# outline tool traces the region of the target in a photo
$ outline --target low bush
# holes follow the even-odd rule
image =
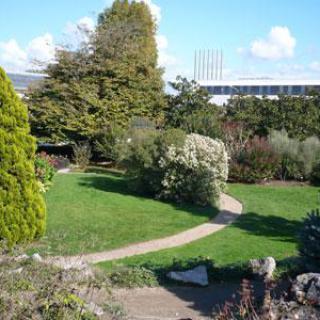
[[[43,152],[41,153],[36,155],[35,160],[35,170],[36,176],[41,185],[41,190],[45,191],[44,192],[48,190],[52,183],[52,180],[56,172],[56,161],[54,157],[50,157],[50,156]]]
[[[153,129],[130,129],[124,139],[120,142],[118,147],[119,153],[119,163],[127,169],[126,173],[130,180],[130,186],[135,192],[153,195],[158,192],[161,179],[161,172],[157,160],[159,156],[159,150],[156,140],[160,133]]]
[[[112,285],[116,287],[126,288],[145,287],[155,287],[159,285],[157,278],[153,271],[149,270],[146,268],[137,266],[132,268],[128,267],[121,267],[117,269],[107,273],[108,278],[109,278]]]
[[[50,155],[50,157],[53,161],[53,165],[57,171],[58,170],[68,168],[70,165],[70,160],[66,157],[62,156]]]
[[[211,204],[213,200],[219,196],[220,192],[224,190],[228,172],[227,161],[227,154],[223,143],[219,140],[215,140],[196,134],[186,135],[181,129],[170,129],[161,133],[154,130],[144,130],[140,129],[134,131],[124,144],[123,159],[122,163],[126,166],[128,174],[136,191],[143,191],[159,198],[171,200],[178,202],[186,202],[204,205]]]
[[[311,183],[315,185],[320,185],[320,162],[319,162],[315,164],[312,170],[310,177]]]
[[[105,159],[111,161],[115,161],[119,158],[117,147],[120,141],[124,138],[125,130],[120,126],[116,124],[111,124],[106,128],[100,131],[96,136],[94,140],[95,149],[98,153],[100,155]]]
[[[279,162],[279,158],[265,138],[254,137],[245,144],[244,148],[239,150],[238,154],[235,154],[233,159],[231,159],[230,167],[229,180],[236,182],[240,182],[253,183],[271,179],[275,176]]]
[[[307,217],[304,221],[302,229],[300,233],[300,240],[299,247],[300,255],[317,268],[320,268],[320,210],[318,209],[309,213]]]
[[[159,164],[164,173],[164,177],[161,183],[162,189],[159,195],[161,198],[184,202],[190,202],[205,206],[213,203],[219,196],[222,191],[224,191],[228,174],[228,159],[224,144],[219,140],[214,140],[210,138],[196,134],[191,134],[187,136],[183,147],[178,147],[174,145],[167,145],[167,151],[160,157]]]
[[[291,179],[302,180],[310,180],[312,172],[315,165],[320,158],[320,140],[316,137],[310,137],[300,142],[298,139],[290,138],[285,130],[281,131],[272,131],[268,140],[273,149],[279,155],[279,165],[277,177],[283,180]]]
[[[74,145],[73,148],[73,158],[76,164],[80,169],[84,169],[89,165],[91,157],[92,157],[91,148],[89,144],[85,142],[81,143],[79,143]]]
[[[301,142],[300,151],[300,155],[299,159],[303,164],[303,171],[305,179],[310,179],[310,177],[312,170],[314,166],[320,159],[320,141],[317,137],[313,136],[312,136]]]
[[[272,131],[268,139],[269,142],[274,151],[278,154],[279,158],[279,166],[277,172],[277,178],[282,180],[293,179],[301,180],[303,177],[303,165],[299,159],[300,140],[290,138],[285,130],[280,131]]]

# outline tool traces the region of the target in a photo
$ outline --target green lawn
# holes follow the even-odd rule
[[[201,256],[213,258],[218,267],[241,262],[245,262],[251,258],[271,256],[280,259],[296,255],[296,237],[301,225],[301,221],[310,209],[319,207],[319,188],[304,186],[278,187],[232,184],[229,188],[229,193],[244,204],[244,214],[234,224],[215,234],[181,247],[129,258],[114,262],[99,263],[104,268],[109,269],[113,266],[122,265],[136,266],[144,264],[156,269],[166,268],[172,264],[173,258],[184,260]]]
[[[82,253],[97,252],[121,247],[132,243],[149,240],[174,234],[207,221],[217,213],[217,208],[203,208],[187,205],[176,205],[134,195],[127,189],[127,181],[123,176],[114,174],[58,174],[54,179],[54,184],[46,196],[48,215],[46,236],[29,250],[44,254],[67,255]]]

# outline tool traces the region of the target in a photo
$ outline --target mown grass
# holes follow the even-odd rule
[[[302,224],[302,220],[310,209],[319,207],[319,188],[309,186],[271,187],[273,186],[252,185],[230,184],[229,193],[244,204],[244,214],[232,225],[210,236],[181,247],[133,257],[113,262],[103,262],[98,265],[103,268],[109,270],[119,266],[145,266],[149,269],[156,270],[167,269],[176,258],[183,262],[199,256],[209,257],[220,267],[243,264],[252,258],[259,258],[272,256],[279,260],[297,255],[297,235]]]
[[[40,241],[32,245],[31,251],[36,251],[43,254],[62,255],[72,255],[84,253],[97,252],[121,247],[133,243],[162,237],[174,234],[208,221],[212,217],[217,213],[217,209],[210,207],[205,208],[189,205],[177,205],[135,195],[127,188],[127,180],[120,174],[71,173],[73,174],[59,174],[54,178],[53,185],[46,196],[48,214],[46,236]]]

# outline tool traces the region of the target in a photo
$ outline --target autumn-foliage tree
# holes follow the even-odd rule
[[[17,96],[11,83],[2,68],[0,68],[0,240],[5,242],[10,247],[17,243],[28,241],[40,236],[44,233],[46,212],[43,198],[40,193],[34,170],[35,140],[30,134],[26,107]]]
[[[92,140],[112,122],[125,127],[132,117],[161,117],[162,111],[165,104],[164,87],[162,79],[162,71],[157,65],[158,54],[155,39],[156,25],[148,6],[144,3],[130,2],[126,0],[116,0],[111,7],[99,15],[97,28],[90,36],[90,40],[84,43],[76,51],[62,50],[57,52],[56,63],[49,65],[46,71],[48,76],[39,88],[31,90],[28,99],[32,131],[36,135],[43,140],[60,141],[69,141]]]

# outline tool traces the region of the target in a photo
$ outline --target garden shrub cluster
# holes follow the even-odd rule
[[[208,205],[218,198],[221,192],[225,190],[226,181],[228,177],[228,159],[224,144],[219,140],[214,140],[210,138],[196,134],[188,134],[182,149],[174,145],[169,145],[166,151],[159,160],[159,164],[164,173],[164,177],[162,181],[162,189],[160,195],[161,198],[181,201],[190,201],[202,205]]]
[[[289,179],[304,180],[316,180],[316,169],[320,162],[320,141],[317,137],[313,136],[301,141],[297,139],[290,138],[285,130],[280,131],[272,131],[269,137],[270,144],[279,157],[278,172],[277,177],[283,180]]]
[[[34,138],[30,135],[30,131],[28,122],[27,109],[16,94],[12,85],[2,68],[0,68],[0,200],[0,240],[4,241],[7,246],[11,247],[19,242],[29,241],[44,234],[45,226],[46,210],[44,200],[40,192],[34,169],[34,160],[36,147]]]
[[[171,200],[179,202],[187,202],[196,203],[202,205],[207,205],[212,203],[224,189],[228,174],[227,155],[224,144],[219,140],[214,140],[210,138],[196,134],[192,134],[186,135],[181,129],[170,129],[163,132],[147,129],[140,129],[132,131],[128,138],[124,142],[122,162],[127,169],[127,173],[132,179],[133,188],[137,191],[142,191],[159,198]]]
[[[229,176],[231,181],[238,181],[252,183],[261,181],[268,180],[274,177],[277,170],[278,156],[265,138],[254,137],[254,138],[247,141],[243,147],[239,152],[235,154],[230,163],[230,174]]]
[[[244,136],[241,130],[241,125],[237,124],[231,125],[229,122],[225,137],[226,139],[230,157],[230,170],[229,177],[231,181],[254,183],[272,179],[288,180],[309,181],[315,183],[319,183],[318,173],[320,164],[320,140],[315,136],[307,138],[302,141],[294,138],[290,138],[285,130],[271,132],[268,138],[256,136],[252,138]]]
[[[73,145],[73,159],[75,163],[80,169],[84,169],[89,165],[91,157],[92,157],[92,150],[90,144],[87,142],[80,142]]]
[[[50,156],[43,152],[41,153],[36,155],[35,160],[35,173],[38,180],[40,184],[40,188],[45,192],[48,190],[52,183],[52,180],[56,172],[55,164],[55,160],[54,157],[50,157]]]

